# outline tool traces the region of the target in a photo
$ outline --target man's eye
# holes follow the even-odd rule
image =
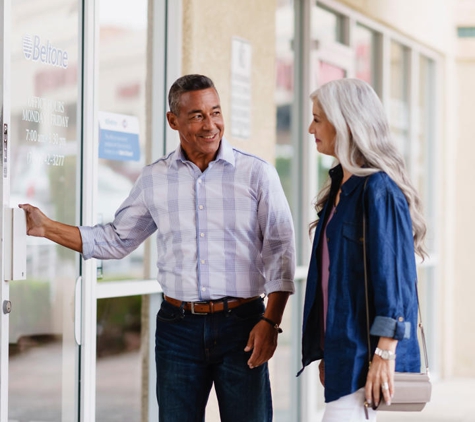
[[[200,115],[195,115],[190,118],[193,120],[199,120],[203,117]]]

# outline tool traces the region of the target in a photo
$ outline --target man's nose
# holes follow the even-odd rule
[[[206,130],[211,130],[215,128],[216,126],[216,124],[211,116],[205,116],[203,120],[203,128]]]

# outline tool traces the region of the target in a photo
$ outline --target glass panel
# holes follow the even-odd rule
[[[141,296],[132,296],[119,298],[97,300],[97,356],[96,379],[96,399],[97,403],[96,420],[102,422],[125,421],[141,421],[142,375],[141,330]],[[151,373],[155,373],[152,364]]]
[[[408,60],[408,49],[396,42],[391,42],[390,83],[390,128],[398,147],[402,153],[406,162],[406,166],[410,166],[409,153],[410,155],[409,140],[409,83]]]
[[[374,86],[375,84],[375,33],[369,29],[361,25],[357,24],[354,29],[356,64],[356,78],[361,79]]]
[[[79,14],[77,0],[53,0],[43,1],[26,0],[12,3],[11,70],[11,126],[10,130],[11,150],[11,190],[10,207],[17,207],[18,203],[28,202],[39,207],[50,217],[71,224],[77,224],[77,184],[79,140],[77,123],[80,110],[78,106]],[[78,272],[76,254],[45,239],[29,237],[27,241],[27,280],[10,282],[10,296],[14,307],[10,316],[9,419],[17,421],[74,421],[76,417],[76,396],[77,348],[74,338],[74,287]]]
[[[115,211],[127,196],[146,161],[145,143],[146,137],[145,113],[146,107],[145,93],[147,34],[147,0],[118,3],[114,0],[100,0],[100,7],[99,102],[99,145],[98,200],[97,206],[99,222],[107,223],[113,220]],[[124,259],[98,262],[98,276],[105,280],[116,279],[143,279],[143,244]]]
[[[330,81],[340,79],[346,77],[346,71],[340,67],[327,63],[323,61],[319,61],[319,65],[318,78],[317,86],[320,86]]]
[[[292,106],[294,98],[294,86],[293,82],[294,74],[294,2],[290,0],[280,0],[277,5],[276,14],[276,42],[275,46],[276,58],[276,85],[275,93],[276,115],[276,167],[294,216],[298,214],[298,207],[296,191],[292,183],[292,174],[299,170],[294,168],[298,150],[294,145],[295,140],[292,136]],[[276,421],[286,421],[292,419],[292,395],[291,391],[292,385],[291,346],[291,324],[289,320],[292,314],[290,300],[284,315],[282,326],[285,332],[279,336],[279,344],[274,355],[269,364],[274,410],[274,417]]]
[[[435,275],[436,267],[432,266],[423,267],[419,265],[418,270],[418,291],[423,324],[425,330],[426,342],[430,362],[430,368],[433,370],[438,367],[437,358],[438,360],[439,351],[436,346],[437,332],[436,324],[438,311],[436,307],[437,302],[436,295],[438,288]],[[421,348],[421,364],[423,368],[425,363],[422,351],[422,345],[421,341],[420,330],[418,330],[419,341]]]
[[[294,96],[293,76],[294,72],[294,56],[293,49],[294,25],[294,18],[293,1],[283,0],[279,0],[276,12],[276,42],[275,46],[276,58],[275,105],[276,103],[276,162],[275,164],[288,200],[292,208],[295,202],[293,197],[292,182],[292,162],[294,155],[294,148],[291,130],[292,126],[292,104]]]
[[[337,42],[343,44],[344,42],[343,20],[343,16],[320,6],[314,5],[311,10],[311,39],[324,43]]]
[[[429,253],[435,249],[435,243],[434,234],[436,230],[435,218],[434,177],[435,147],[434,149],[435,137],[434,129],[436,96],[435,95],[435,65],[433,61],[421,55],[419,62],[419,103],[417,111],[418,122],[417,129],[417,143],[418,147],[416,151],[417,155],[415,160],[416,166],[414,170],[415,178],[417,182],[417,188],[420,193],[428,226],[428,233],[426,243]]]
[[[346,77],[346,70],[323,61],[319,61],[319,68],[317,86],[320,86],[328,82]],[[317,165],[318,171],[317,175],[318,187],[318,191],[320,190],[323,184],[328,177],[328,172],[330,168],[334,166],[334,158],[330,156],[321,154],[317,154]]]
[[[289,300],[285,310],[281,324],[281,328],[283,329],[283,333],[279,334],[278,342],[278,346],[273,357],[269,362],[269,370],[271,383],[274,414],[274,420],[277,422],[283,422],[292,420],[293,415],[292,402],[292,392],[291,390],[295,376],[292,365],[293,358],[292,353],[296,352],[292,347],[292,334],[293,300]]]

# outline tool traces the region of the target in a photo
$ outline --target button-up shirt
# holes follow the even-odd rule
[[[340,199],[333,216],[326,227],[326,237],[323,237],[322,222],[326,221],[342,179],[343,173],[340,165],[330,171],[332,183],[330,198],[320,214],[320,221],[317,225],[308,276],[304,309],[302,359],[304,367],[315,360],[325,358],[325,400],[329,402],[354,392],[365,385],[368,366],[368,354],[363,249],[363,215],[367,216],[366,238],[371,344],[371,356],[381,335],[399,340],[397,348],[396,370],[404,372],[418,372],[420,368],[420,357],[416,331],[418,306],[416,291],[416,270],[412,223],[406,198],[397,185],[382,171],[369,176],[365,191],[364,186],[365,178],[352,176],[341,187]],[[319,242],[327,242],[329,258],[328,305],[324,352],[321,347],[319,332],[322,328],[321,313],[318,307],[321,284],[318,268],[321,264],[317,253]]]
[[[228,296],[245,298],[279,291],[294,292],[295,255],[294,234],[291,213],[275,168],[260,158],[234,148],[223,138],[215,160],[203,172],[186,157],[180,146],[175,151],[144,168],[131,191],[116,213],[113,223],[91,227],[80,227],[84,258],[117,259],[126,255],[156,231],[158,281],[166,295],[184,301],[196,301],[217,299]]]

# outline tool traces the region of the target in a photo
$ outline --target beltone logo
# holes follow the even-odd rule
[[[24,55],[27,60],[31,60],[35,62],[39,61],[41,63],[57,67],[66,68],[68,67],[68,53],[53,46],[48,39],[44,44],[38,35],[32,36],[29,33],[23,36],[23,49]]]

